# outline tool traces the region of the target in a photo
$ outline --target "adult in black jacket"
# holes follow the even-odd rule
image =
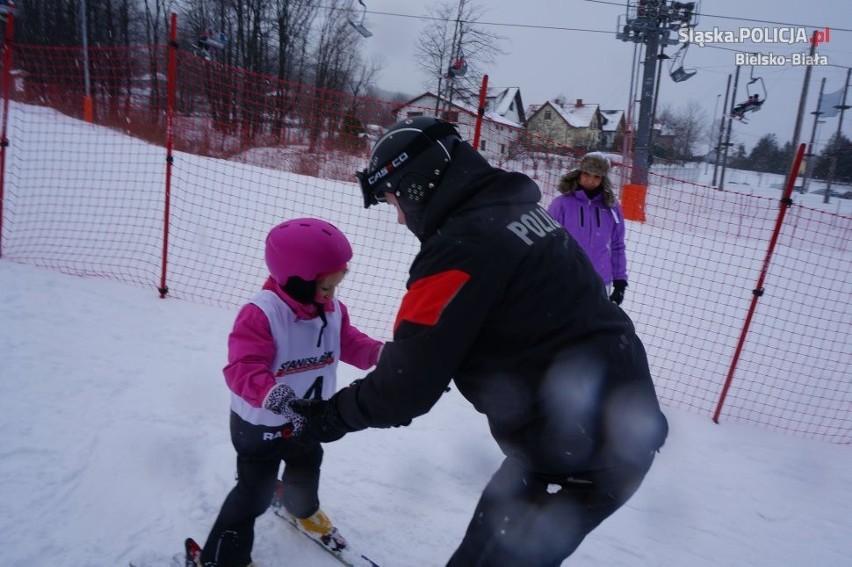
[[[367,206],[385,200],[397,208],[400,218],[423,244],[411,267],[410,277],[394,328],[394,340],[386,344],[375,370],[326,401],[293,400],[290,408],[307,418],[307,433],[330,442],[350,431],[403,424],[429,411],[452,381],[476,409],[487,416],[492,434],[506,457],[483,493],[464,538],[448,565],[559,565],[597,525],[627,501],[641,483],[668,431],[667,421],[660,410],[643,347],[628,316],[607,298],[603,282],[578,244],[538,205],[541,195],[535,183],[524,175],[493,168],[448,123],[422,116],[397,123],[375,144],[368,170],[358,173]]]

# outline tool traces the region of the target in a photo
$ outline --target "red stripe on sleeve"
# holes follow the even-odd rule
[[[458,270],[449,270],[420,279],[411,286],[404,297],[394,325],[394,333],[404,319],[413,323],[431,326],[435,325],[444,309],[455,296],[465,282],[470,279],[469,274]]]

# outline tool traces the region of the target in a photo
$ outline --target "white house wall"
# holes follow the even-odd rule
[[[522,129],[514,128],[507,124],[495,122],[486,115],[483,120],[480,135],[480,153],[494,165],[499,165],[507,158],[509,150],[518,139]],[[434,115],[436,101],[435,97],[421,97],[401,107],[397,110],[397,119],[402,119],[410,116],[412,112],[421,113],[421,115],[430,116]],[[458,112],[458,120],[456,124],[462,137],[472,144],[475,133],[476,115],[453,105],[453,111]],[[438,113],[444,113],[442,108]]]

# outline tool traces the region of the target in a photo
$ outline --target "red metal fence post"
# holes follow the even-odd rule
[[[5,191],[5,177],[6,151],[9,144],[7,134],[10,94],[10,87],[12,80],[11,70],[13,61],[12,54],[14,19],[13,13],[8,13],[6,17],[3,58],[4,64],[2,80],[3,113],[2,122],[2,131],[0,131],[0,258],[2,258],[2,237]]]
[[[483,75],[479,97],[479,101],[474,136],[473,146],[478,152],[481,132],[481,127],[485,110],[485,102],[487,90],[488,79],[488,75]]]
[[[773,252],[776,245],[787,209],[792,204],[791,195],[798,175],[805,149],[805,144],[800,144],[794,159],[779,206],[779,212],[774,229],[755,289],[753,291],[752,301],[727,375],[713,418],[714,422],[718,423],[720,414],[734,375],[736,368],[756,307],[758,299],[763,293],[763,285],[770,263]]]
[[[168,246],[169,240],[170,208],[171,184],[173,157],[175,97],[176,85],[177,29],[177,14],[171,13],[170,36],[168,44],[168,64],[166,126],[166,164],[165,187],[162,261],[161,278],[159,290],[161,299],[168,295],[167,276]]]

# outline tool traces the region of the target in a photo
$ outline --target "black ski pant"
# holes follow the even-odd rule
[[[507,458],[486,486],[461,544],[448,563],[448,567],[496,567],[501,566],[556,567],[576,549],[587,534],[627,501],[638,488],[651,465],[654,453],[650,452],[645,462],[623,463],[596,470],[579,472],[559,477],[545,477],[523,469],[517,461]]]
[[[204,567],[245,567],[251,563],[255,519],[266,511],[271,503],[281,462],[285,464],[282,480],[284,484],[284,506],[294,517],[307,518],[319,509],[318,490],[323,451],[320,443],[306,437],[289,438],[288,427],[269,427],[250,424],[231,411],[230,424],[231,438],[237,453],[237,482],[226,498],[203,548],[201,560]]]

